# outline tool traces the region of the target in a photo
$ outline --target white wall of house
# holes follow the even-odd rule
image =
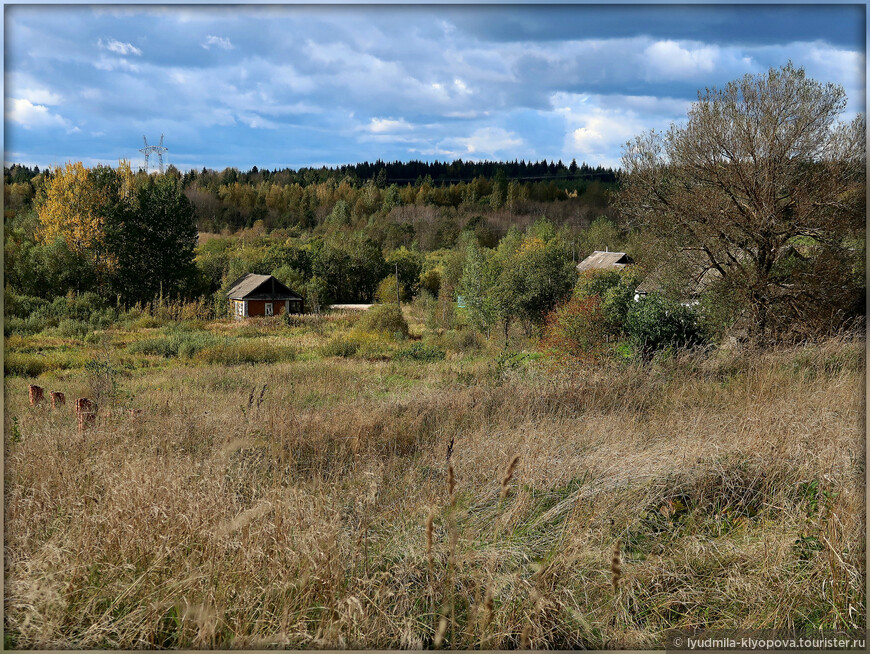
[[[239,317],[248,317],[248,302],[240,300],[233,300],[234,314]]]

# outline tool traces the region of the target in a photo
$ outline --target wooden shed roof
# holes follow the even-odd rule
[[[271,275],[260,275],[249,273],[234,282],[227,293],[228,299],[243,300],[276,300],[301,299],[301,297]]]
[[[587,270],[602,269],[618,269],[630,264],[634,263],[633,259],[624,252],[595,251],[576,266],[577,272],[583,272]]]

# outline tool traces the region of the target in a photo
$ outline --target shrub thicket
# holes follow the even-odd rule
[[[620,358],[635,356],[648,360],[655,352],[670,348],[688,348],[704,343],[705,333],[697,309],[653,292],[635,301],[635,290],[642,276],[633,266],[617,271],[591,271],[582,275],[575,288],[571,299],[550,313],[546,322],[540,347],[558,360],[596,360],[604,356],[614,355]]]
[[[373,306],[367,310],[360,320],[357,326],[360,331],[382,333],[403,338],[409,336],[409,329],[408,324],[401,311],[400,307],[394,304],[383,304]]]
[[[360,344],[358,340],[339,337],[334,338],[321,348],[321,353],[323,356],[338,357],[351,357],[359,351]]]
[[[406,348],[400,350],[395,353],[394,359],[399,360],[426,362],[432,362],[444,360],[447,354],[438,347],[417,342]]]
[[[632,305],[627,313],[624,325],[629,340],[641,357],[647,359],[657,351],[667,348],[687,348],[700,344],[703,340],[694,310],[690,307],[656,294],[651,294]]]

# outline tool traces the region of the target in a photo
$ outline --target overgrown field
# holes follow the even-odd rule
[[[450,648],[549,648],[658,647],[668,628],[865,628],[864,341],[842,340],[767,352],[728,350],[660,357],[651,363],[553,369],[542,357],[500,354],[501,343],[483,343],[461,332],[430,333],[412,322],[410,341],[362,334],[352,317],[323,321],[193,324],[109,329],[99,335],[13,335],[7,339],[5,414],[6,646],[24,648],[259,647]],[[65,391],[68,405],[60,409],[28,406],[26,367],[9,369],[10,358],[72,362],[30,370],[47,390]],[[96,395],[101,407],[96,429],[78,433],[71,400]],[[622,564],[614,575],[611,560],[615,547]]]

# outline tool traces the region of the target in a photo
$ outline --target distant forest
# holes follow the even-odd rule
[[[509,162],[485,161],[477,162],[457,160],[451,163],[418,161],[366,162],[330,167],[290,169],[260,169],[256,166],[245,172],[229,167],[218,173],[205,167],[198,173],[194,170],[183,175],[183,180],[219,175],[222,184],[236,182],[245,184],[272,181],[280,183],[299,183],[303,186],[328,180],[348,178],[362,183],[372,180],[382,188],[389,184],[423,183],[427,178],[430,183],[439,185],[471,181],[478,177],[494,178],[501,172],[507,180],[532,181],[566,180],[571,181],[596,180],[606,183],[616,183],[619,172],[603,166],[592,167],[584,162],[578,165],[575,159],[567,166],[561,161],[549,162],[545,159],[538,162],[517,161]],[[12,183],[29,181],[41,172],[38,166],[31,168],[17,164],[5,169],[5,183]],[[169,165],[170,170],[178,170]]]
[[[255,166],[245,172],[232,167],[219,171],[205,168],[183,172],[170,165],[165,174],[173,178],[192,205],[199,232],[232,233],[245,229],[307,231],[328,223],[362,228],[373,223],[422,226],[421,247],[430,249],[452,244],[426,238],[426,227],[432,227],[446,219],[462,225],[476,216],[485,219],[497,235],[503,235],[512,224],[522,227],[544,216],[558,223],[582,229],[598,216],[610,216],[608,192],[616,187],[620,173],[613,169],[576,162],[526,161],[383,162],[379,161],[329,167],[267,170]],[[7,209],[15,211],[34,197],[48,171],[16,164],[4,169]]]

